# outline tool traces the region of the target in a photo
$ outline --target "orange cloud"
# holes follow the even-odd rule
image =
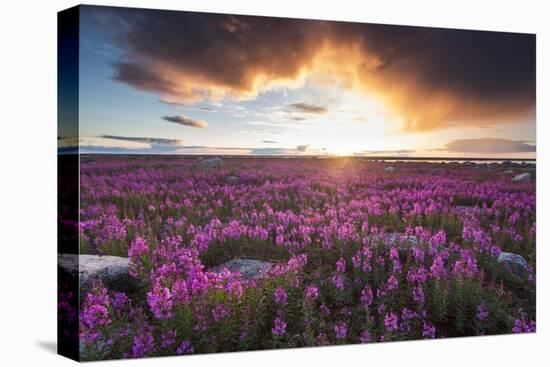
[[[384,102],[388,109],[403,120],[403,129],[409,131],[425,131],[463,125],[474,126],[502,123],[533,116],[535,103],[535,35],[336,22],[121,8],[87,8],[92,10],[102,26],[110,31],[114,42],[124,51],[124,56],[114,66],[114,79],[140,89],[158,93],[165,102],[188,104],[204,100],[218,100],[223,98],[254,99],[261,92],[277,86],[300,87],[308,76],[328,74],[346,88],[359,90]]]

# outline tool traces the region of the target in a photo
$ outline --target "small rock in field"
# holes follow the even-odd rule
[[[512,179],[513,182],[518,182],[527,183],[531,181],[531,174],[527,172],[522,174],[517,175],[513,178]]]
[[[527,269],[528,264],[526,260],[520,255],[508,252],[501,252],[497,260],[499,264],[500,263],[504,265],[507,269],[516,274],[520,275],[524,273]]]
[[[204,159],[200,160],[198,164],[198,167],[207,169],[212,168],[219,168],[223,165],[223,161],[221,158],[215,157],[216,158]]]
[[[238,183],[240,182],[240,178],[237,176],[230,176],[226,177],[226,182],[232,184]]]
[[[273,264],[270,262],[252,259],[233,259],[214,267],[211,270],[212,272],[217,273],[221,273],[224,268],[232,272],[239,272],[244,279],[261,279],[265,277],[271,268]]]

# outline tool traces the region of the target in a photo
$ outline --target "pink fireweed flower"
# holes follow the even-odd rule
[[[485,303],[481,303],[477,306],[476,311],[476,316],[478,320],[482,320],[486,319],[489,315],[488,308],[487,310],[487,306]]]
[[[87,295],[80,315],[80,319],[83,326],[87,332],[93,332],[95,328],[108,325],[112,322],[109,312],[109,308],[111,304],[111,300],[107,293],[107,289],[103,287],[97,287],[92,292]]]
[[[171,318],[173,315],[172,310],[173,304],[171,291],[168,288],[160,286],[158,283],[153,289],[153,290],[147,293],[147,301],[154,316],[159,319]]]
[[[353,255],[352,258],[352,264],[355,269],[356,269],[360,268],[362,263],[361,256],[360,252],[359,251]]]
[[[441,279],[445,274],[444,262],[442,257],[441,256],[437,256],[434,260],[432,265],[430,268],[430,273],[433,278],[437,279]]]
[[[379,303],[377,309],[378,314],[381,315],[385,314],[386,307],[384,303]]]
[[[393,261],[397,261],[399,260],[399,256],[398,249],[396,247],[392,247],[390,250],[390,259]]]
[[[154,350],[154,340],[153,336],[149,330],[144,333],[140,333],[134,337],[133,341],[132,350],[132,357],[137,358],[145,357],[150,355]]]
[[[372,271],[372,267],[369,259],[364,259],[362,269],[365,273],[368,273]]]
[[[385,314],[384,321],[384,323],[387,331],[391,333],[398,330],[398,320],[397,315],[392,312]]]
[[[412,291],[413,300],[417,303],[421,305],[424,303],[424,294],[423,289],[421,285],[417,285],[419,286],[415,286]]]
[[[514,327],[512,328],[512,332],[515,333],[531,333],[536,332],[536,323],[534,320],[528,321],[528,322],[523,319],[516,319],[514,323]]]
[[[92,329],[98,326],[103,326],[108,325],[112,322],[110,318],[108,309],[105,305],[93,304],[84,308],[81,314],[81,319],[84,325],[88,328]]]
[[[306,289],[305,295],[306,299],[312,301],[318,298],[319,294],[319,290],[317,287],[313,286],[308,286]]]
[[[177,332],[176,330],[169,330],[167,331],[162,333],[161,336],[161,348],[167,348],[175,344],[176,340]]]
[[[453,266],[451,273],[454,275],[462,275],[463,271],[463,265],[461,260],[456,260]]]
[[[364,287],[361,293],[361,298],[360,298],[363,305],[367,307],[371,305],[373,301],[373,293],[371,288],[368,285]]]
[[[343,273],[345,272],[346,268],[346,264],[345,260],[341,257],[337,262],[336,264],[336,268],[338,272]]]
[[[417,263],[422,264],[424,261],[424,249],[418,246],[412,248],[412,253],[414,258]]]
[[[435,338],[436,334],[436,331],[435,326],[429,323],[424,322],[423,325],[422,336],[427,339],[431,339]]]
[[[433,246],[437,246],[442,245],[446,243],[446,233],[443,231],[441,230],[439,231],[431,237],[429,243]]]
[[[363,248],[362,247],[362,252],[363,256],[367,259],[371,259],[373,254],[371,249],[367,242]]]
[[[284,336],[286,332],[286,329],[287,325],[281,315],[279,315],[275,318],[274,322],[274,326],[272,329],[272,334],[275,336]]]
[[[389,290],[393,290],[397,289],[398,285],[398,280],[396,276],[392,274],[389,278],[387,282],[387,289]]]
[[[274,293],[274,299],[276,304],[281,305],[286,305],[288,300],[288,296],[286,291],[284,288],[280,287],[277,287]]]
[[[516,224],[517,220],[521,218],[521,217],[520,213],[516,211],[516,212],[509,216],[508,221],[510,225],[514,226]]]
[[[347,328],[346,323],[342,321],[342,322],[336,324],[334,328],[335,332],[336,339],[337,339],[341,340],[346,338],[347,332]]]
[[[183,340],[176,350],[176,354],[180,355],[187,354],[192,354],[194,353],[194,349],[192,345],[188,340]]]
[[[491,246],[490,252],[493,257],[497,257],[498,258],[501,253],[502,252],[500,247],[495,245]]]
[[[218,303],[212,310],[212,315],[215,321],[218,322],[223,319],[229,316],[229,312],[227,308],[221,304]]]
[[[322,303],[320,307],[321,312],[325,315],[328,316],[332,313],[331,312],[329,308],[326,304]]]
[[[411,310],[405,307],[405,309],[404,307],[401,314],[401,318],[406,321],[412,320],[418,316],[417,312]]]
[[[140,237],[137,237],[132,243],[130,246],[128,253],[128,257],[133,259],[137,259],[144,255],[148,253],[148,247],[146,241]]]
[[[345,288],[345,279],[343,275],[339,273],[338,273],[332,277],[332,282],[335,287],[340,290],[344,290]]]
[[[319,346],[324,346],[329,344],[329,342],[326,334],[322,332],[316,337],[316,345]]]
[[[130,300],[124,293],[120,292],[117,292],[113,295],[112,300],[112,304],[115,309],[121,309],[125,307],[125,306],[129,304]]]
[[[128,256],[131,262],[129,271],[131,276],[137,277],[139,273],[143,271],[142,256],[146,255],[150,251],[145,240],[139,237],[137,237],[134,242],[130,245],[128,252]]]
[[[415,269],[413,268],[408,270],[407,276],[407,280],[410,282],[416,282],[420,284],[424,283],[427,279],[428,278],[428,274],[427,270],[423,267],[419,267],[421,268]]]
[[[365,331],[361,333],[360,338],[360,342],[364,344],[367,343],[371,343],[372,341],[372,337],[370,332],[369,331]]]
[[[402,269],[402,266],[398,256],[391,259],[392,263],[392,272],[395,274],[401,273]]]
[[[174,283],[172,287],[172,300],[177,304],[189,304],[191,300],[190,293],[189,295],[188,285],[186,281],[182,279],[177,279]]]

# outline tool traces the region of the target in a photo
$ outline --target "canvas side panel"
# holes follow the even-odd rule
[[[74,360],[79,360],[79,288],[78,274],[79,264],[78,255],[79,251],[78,220],[79,151],[78,147],[79,123],[79,7],[74,7],[58,13],[58,169],[58,295],[58,328],[57,337],[58,353]]]

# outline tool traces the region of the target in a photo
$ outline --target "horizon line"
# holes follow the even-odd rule
[[[102,156],[148,156],[191,157],[195,158],[200,157],[213,157],[236,158],[295,158],[305,158],[309,159],[314,158],[332,159],[345,158],[350,158],[370,160],[422,160],[429,161],[431,160],[444,161],[512,161],[510,162],[523,161],[536,162],[536,158],[485,157],[417,157],[387,156],[371,156],[349,155],[260,155],[212,154],[184,154],[162,153],[110,153],[106,152],[84,153],[65,152],[57,155]]]

